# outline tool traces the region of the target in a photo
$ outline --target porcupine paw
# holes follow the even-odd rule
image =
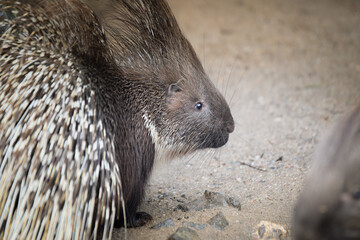
[[[145,225],[153,219],[151,215],[145,212],[137,212],[134,218],[133,219],[132,224],[130,221],[129,226],[132,227],[140,227]]]
[[[127,224],[126,224],[128,228],[134,228],[143,226],[152,220],[152,216],[145,212],[137,212],[135,215],[128,218],[127,219]],[[115,228],[120,228],[125,226],[123,221],[120,219],[115,221]]]

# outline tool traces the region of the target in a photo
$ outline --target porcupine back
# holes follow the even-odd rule
[[[102,118],[101,105],[97,98],[95,85],[101,85],[99,75],[110,75],[100,71],[111,71],[111,55],[106,47],[104,34],[94,15],[85,5],[76,1],[23,1],[17,2],[0,0],[0,55],[0,161],[0,238],[5,239],[21,238],[64,239],[90,238],[95,235],[100,225],[104,224],[103,235],[109,238],[117,209],[116,207],[121,197],[121,185],[119,169],[114,159],[114,148],[111,130],[105,127]]]

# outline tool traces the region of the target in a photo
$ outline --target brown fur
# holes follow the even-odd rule
[[[26,225],[14,217],[39,208],[44,214],[22,219],[31,224],[47,224],[54,227],[47,230],[33,229],[28,233],[35,237],[49,235],[61,238],[77,238],[93,236],[99,226],[104,225],[104,237],[110,237],[115,218],[122,222],[123,199],[127,220],[132,225],[136,225],[136,210],[143,196],[145,187],[155,159],[179,156],[204,148],[214,148],[223,146],[234,129],[234,123],[229,108],[221,94],[217,91],[206,75],[192,47],[182,34],[166,2],[159,0],[128,0],[108,1],[109,5],[98,9],[91,2],[89,7],[77,0],[29,1],[23,0],[19,3],[1,0],[2,11],[7,13],[0,40],[2,58],[0,59],[1,81],[0,89],[5,90],[5,95],[1,95],[0,121],[1,125],[0,144],[1,166],[0,179],[5,190],[12,195],[2,195],[0,203],[15,203],[14,213],[0,208],[4,219],[0,224],[1,236],[26,234]],[[61,228],[60,220],[51,216],[55,213],[73,220],[61,222],[67,224],[65,229]],[[21,189],[30,197],[23,198],[15,191],[23,183],[30,187]],[[41,195],[33,195],[30,189],[34,186]],[[55,197],[59,197],[62,201],[54,202]],[[70,204],[73,208],[65,209],[66,204]],[[18,211],[16,206],[27,206]],[[46,180],[52,184],[39,184]],[[29,167],[25,173],[19,170]],[[11,9],[16,9],[17,13],[13,14]],[[71,191],[71,198],[66,192]],[[44,193],[53,192],[51,196]]]

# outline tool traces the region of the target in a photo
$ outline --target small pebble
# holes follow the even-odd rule
[[[255,239],[262,240],[282,240],[286,239],[287,233],[286,227],[285,227],[281,225],[266,221],[261,221],[260,224],[258,224],[256,228]]]
[[[168,219],[164,221],[154,225],[154,226],[151,227],[151,229],[157,229],[165,227],[170,227],[175,225],[174,221],[172,219]]]
[[[209,209],[210,207],[208,201],[203,197],[201,197],[192,201],[187,204],[182,204],[178,205],[178,209],[182,210],[182,211],[186,212],[191,210],[200,211],[204,209]]]
[[[240,212],[241,208],[241,204],[239,200],[235,198],[231,197],[228,197],[226,200],[226,201],[228,204],[228,205],[238,209]]]
[[[179,227],[174,234],[169,237],[168,240],[200,240],[200,238],[197,233],[197,232],[189,228],[183,227]]]
[[[185,202],[184,204],[180,204],[173,210],[180,210],[184,212],[188,212],[189,210],[189,208],[190,207],[186,206]]]
[[[207,200],[210,206],[208,207],[215,206],[227,206],[226,200],[224,195],[218,192],[213,192],[206,190],[205,189],[204,196],[206,200]]]
[[[206,226],[207,228],[207,224],[200,224],[192,222],[184,222],[182,223],[184,227],[189,227],[194,229],[201,230],[205,228]]]
[[[233,197],[230,197],[221,193],[217,192],[213,192],[206,190],[205,190],[204,194],[196,199],[188,203],[183,203],[178,205],[173,211],[180,210],[184,212],[193,211],[200,211],[206,209],[210,209],[216,207],[222,207],[229,206],[239,209],[237,210],[241,210],[241,205],[239,200]]]
[[[222,212],[219,212],[219,213],[209,220],[207,223],[212,226],[220,230],[224,230],[226,226],[230,225],[229,224],[227,220]]]

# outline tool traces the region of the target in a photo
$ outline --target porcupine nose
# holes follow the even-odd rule
[[[226,124],[226,129],[228,133],[232,133],[233,132],[235,128],[234,121],[231,115],[231,120],[227,121]]]
[[[235,128],[235,126],[233,118],[229,108],[227,108],[224,113],[224,119],[223,117],[225,125],[226,126],[224,126],[226,130],[229,134],[233,132]]]

